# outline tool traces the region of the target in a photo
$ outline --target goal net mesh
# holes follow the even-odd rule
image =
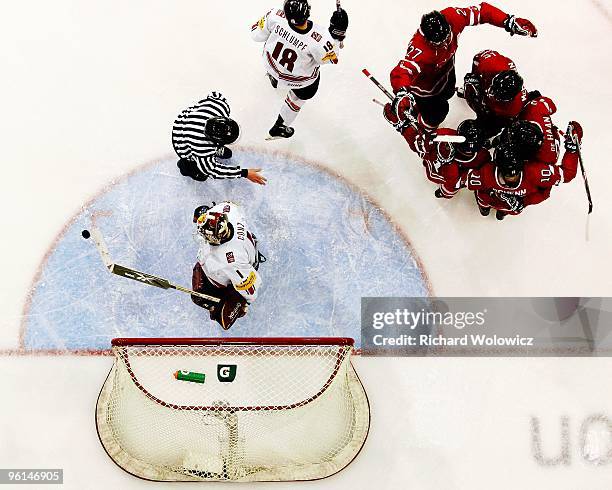
[[[344,343],[323,345],[303,339],[298,344],[293,342],[266,344],[261,341],[175,345],[171,343],[133,344],[124,341],[113,347],[115,362],[99,395],[96,418],[100,439],[109,456],[126,471],[145,479],[171,481],[198,480],[261,481],[319,479],[338,472],[352,461],[365,442],[370,420],[367,397],[350,361],[352,345]],[[185,381],[175,377],[177,371],[198,373],[201,382]]]

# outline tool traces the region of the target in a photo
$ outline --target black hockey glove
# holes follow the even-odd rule
[[[508,210],[517,214],[522,212],[525,206],[521,197],[513,195],[503,195],[503,194],[499,197],[508,205]]]
[[[192,178],[193,180],[200,181],[204,181],[208,179],[208,176],[199,171],[197,165],[193,161],[189,159],[185,159],[181,158],[177,163],[181,175]]]
[[[478,116],[486,115],[489,111],[484,101],[484,95],[483,95],[481,78],[476,74],[469,72],[464,76],[463,97],[471,108]]]
[[[474,101],[479,103],[482,99],[482,94],[481,81],[479,76],[475,74],[470,72],[465,75],[464,80],[463,93],[463,97],[468,101]]]
[[[536,100],[537,99],[541,97],[543,95],[537,90],[532,90],[534,91],[529,91],[528,94],[527,100],[530,101]]]
[[[216,156],[221,159],[228,159],[232,158],[232,154],[233,154],[231,149],[224,146],[222,146],[217,149]]]
[[[335,11],[334,11],[331,17],[330,22],[329,32],[333,38],[339,41],[343,41],[346,36],[346,31],[348,27],[349,23],[348,14],[344,9],[341,8]]]

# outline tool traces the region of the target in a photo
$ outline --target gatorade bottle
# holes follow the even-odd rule
[[[192,382],[197,383],[201,383],[201,384],[205,383],[205,374],[201,373],[186,371],[176,371],[174,374],[175,379],[182,381]]]

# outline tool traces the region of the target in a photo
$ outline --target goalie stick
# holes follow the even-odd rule
[[[210,307],[220,303],[221,299],[216,297],[197,292],[181,286],[173,284],[166,279],[146,273],[118,264],[114,263],[111,256],[103,236],[100,230],[96,226],[92,226],[90,230],[84,230],[82,234],[85,239],[91,236],[103,262],[106,267],[111,273],[149,285],[163,289],[173,289],[179,291],[201,298],[210,304]]]

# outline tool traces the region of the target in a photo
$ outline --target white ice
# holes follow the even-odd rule
[[[0,79],[0,131],[3,143],[4,174],[0,186],[2,221],[0,349],[17,348],[22,311],[39,265],[70,217],[107,184],[142,164],[170,155],[169,127],[178,110],[215,88],[225,91],[245,132],[241,145],[289,152],[323,165],[362,189],[386,210],[411,241],[424,264],[436,295],[611,296],[612,288],[610,197],[607,128],[611,107],[610,68],[612,5],[604,0],[498,2],[499,7],[533,20],[541,31],[537,39],[517,38],[487,25],[465,31],[457,58],[458,78],[462,78],[474,53],[483,48],[497,49],[515,60],[530,89],[537,89],[556,100],[559,111],[555,119],[562,128],[571,118],[582,122],[585,131],[584,154],[596,208],[590,222],[590,241],[585,240],[586,201],[580,178],[555,190],[549,201],[503,223],[481,218],[467,192],[447,203],[435,200],[422,168],[401,138],[389,128],[370,99],[381,95],[359,72],[364,66],[385,82],[424,12],[449,5],[445,1],[343,1],[351,17],[349,36],[338,67],[324,67],[320,95],[305,107],[296,124],[297,135],[290,141],[264,142],[265,130],[274,120],[282,99],[264,79],[258,47],[249,40],[249,26],[272,5],[260,0],[224,2],[143,0],[94,2],[29,0],[4,5],[0,38],[3,73]],[[612,480],[612,465],[591,465],[596,445],[605,454],[601,436],[581,455],[580,426],[591,415],[612,416],[608,359],[360,359],[356,363],[372,402],[372,432],[363,452],[348,470],[313,487],[448,489],[608,489]],[[3,467],[65,467],[67,488],[143,488],[151,485],[125,475],[109,461],[97,441],[93,421],[95,398],[110,364],[110,358],[2,356],[0,384],[0,460]],[[567,466],[542,466],[532,452],[532,416],[539,419],[544,455],[552,459],[560,452],[560,419],[568,416],[571,460]],[[330,0],[313,0],[313,17],[325,23],[335,3]],[[469,115],[461,101],[454,101],[448,121],[451,126]]]

